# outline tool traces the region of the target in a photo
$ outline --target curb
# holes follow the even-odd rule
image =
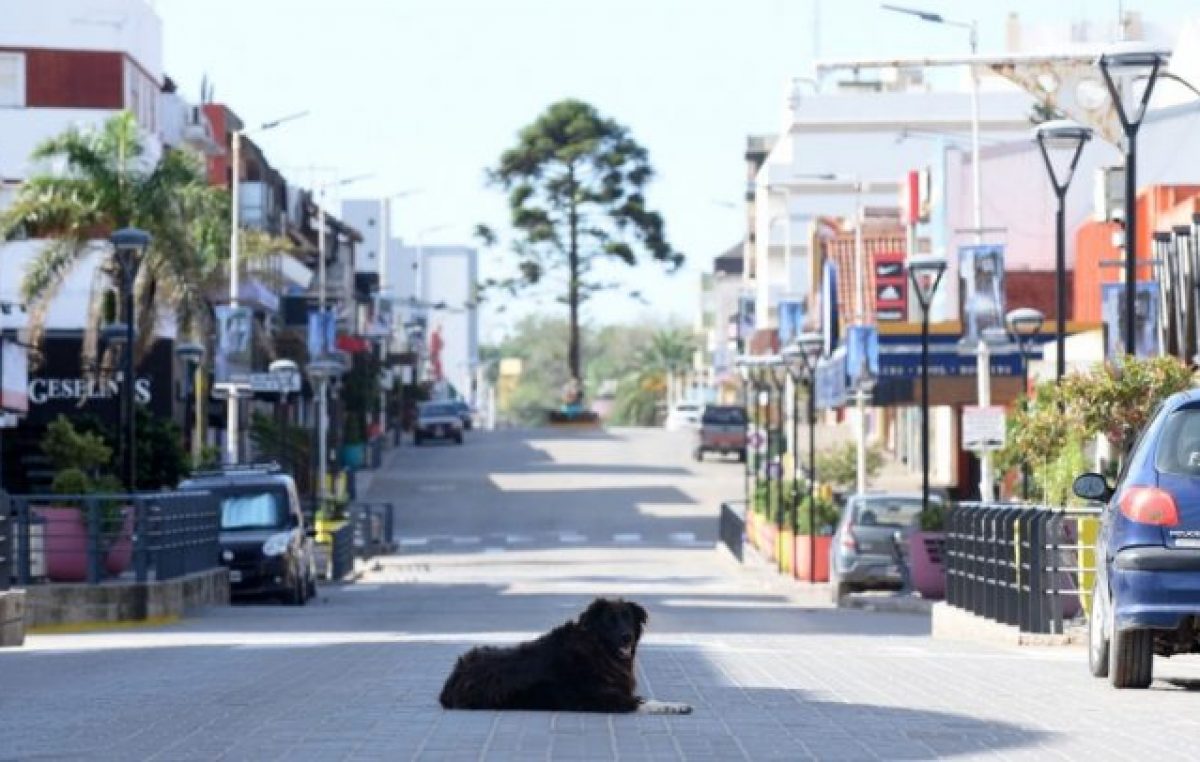
[[[1072,627],[1063,633],[1023,633],[1015,626],[999,623],[976,615],[971,612],[953,607],[943,601],[933,605],[931,615],[931,636],[936,639],[973,641],[1008,646],[1018,646],[1076,647],[1087,645],[1087,633],[1084,628]]]
[[[881,612],[929,615],[937,602],[914,595],[885,595],[851,594],[841,598],[838,603],[839,608]]]

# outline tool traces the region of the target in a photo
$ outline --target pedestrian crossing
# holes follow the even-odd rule
[[[661,534],[647,534],[635,532],[600,533],[587,534],[572,530],[559,530],[534,533],[510,534],[402,536],[397,539],[401,553],[439,552],[443,551],[496,553],[533,548],[593,545],[630,547],[635,546],[707,548],[714,546],[715,540],[697,538],[694,532],[677,532]]]

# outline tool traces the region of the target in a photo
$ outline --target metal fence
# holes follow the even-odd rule
[[[0,591],[9,590],[14,574],[13,551],[13,538],[14,524],[11,513],[11,509],[7,494],[0,492]]]
[[[1068,621],[1090,610],[1091,579],[1095,569],[1093,544],[1100,508],[1069,508],[1007,504],[963,503],[952,509],[947,516],[944,558],[946,571],[946,603],[1000,623],[1017,626],[1022,632],[1062,634]]]
[[[11,538],[11,569],[2,578],[26,585],[46,581],[98,584],[106,579],[130,577],[138,582],[172,579],[219,566],[220,509],[217,499],[208,491],[75,495],[15,495],[9,498],[9,509],[1,510],[12,527]]]
[[[745,503],[735,503],[727,502],[721,504],[719,523],[719,532],[720,540],[735,558],[740,562],[744,561],[743,553],[745,526],[745,515],[746,507]]]

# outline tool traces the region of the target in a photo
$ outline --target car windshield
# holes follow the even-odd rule
[[[221,529],[230,531],[280,528],[285,526],[286,513],[280,496],[271,492],[259,492],[261,493],[231,495],[221,498]]]
[[[745,423],[746,419],[745,413],[743,409],[739,407],[709,407],[704,409],[703,418],[703,423],[712,424],[734,424],[741,425]]]
[[[451,402],[446,404],[441,404],[427,405],[422,408],[420,414],[423,417],[432,417],[455,416],[458,414],[458,408]]]
[[[1160,472],[1186,476],[1200,476],[1200,408],[1183,408],[1170,414],[1163,429],[1156,454],[1155,465]]]
[[[853,524],[859,527],[879,526],[893,528],[907,528],[916,524],[921,510],[921,498],[871,498],[856,502]]]

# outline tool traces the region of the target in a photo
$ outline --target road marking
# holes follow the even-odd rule
[[[418,486],[419,491],[426,493],[441,493],[455,491],[457,486],[450,484],[426,484]]]
[[[636,543],[641,542],[641,535],[638,533],[619,533],[613,535],[614,542],[621,543]]]
[[[370,592],[379,590],[382,586],[369,584],[365,585],[350,585],[342,588],[344,592]]]
[[[425,537],[413,537],[409,538],[400,538],[400,545],[405,547],[424,546],[429,543],[429,538]]]
[[[505,542],[509,544],[520,544],[533,542],[533,538],[525,535],[505,535]]]
[[[469,545],[478,544],[482,541],[478,536],[455,536],[450,538],[453,545]]]
[[[671,541],[678,543],[691,543],[695,542],[695,535],[691,532],[679,532],[677,533],[673,533],[669,535]]]
[[[581,543],[587,540],[586,536],[573,532],[563,532],[559,534],[559,542],[568,543]]]

